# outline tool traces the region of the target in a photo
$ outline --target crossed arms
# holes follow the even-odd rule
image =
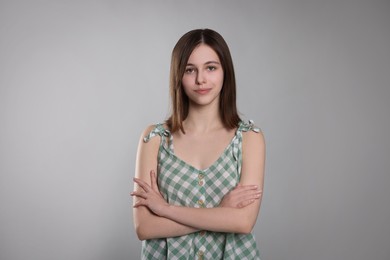
[[[219,232],[242,233],[250,233],[256,222],[261,202],[264,177],[265,145],[262,133],[255,133],[251,131],[243,133],[243,156],[241,177],[239,185],[224,197],[219,206],[214,208],[195,208],[171,205],[166,202],[159,192],[157,184],[157,177],[155,173],[157,169],[157,155],[160,142],[160,138],[153,138],[147,143],[143,143],[143,137],[152,130],[152,126],[145,130],[140,140],[137,153],[134,191],[130,194],[134,197],[134,223],[137,235],[140,240],[181,236],[189,234],[197,231],[204,230]]]

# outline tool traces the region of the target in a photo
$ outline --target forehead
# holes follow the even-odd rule
[[[218,56],[216,52],[209,46],[204,44],[200,44],[193,50],[188,60],[188,63],[195,64],[204,64],[204,63],[212,61],[220,63],[219,57]]]

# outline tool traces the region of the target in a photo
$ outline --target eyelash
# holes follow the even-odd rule
[[[196,69],[194,68],[186,68],[185,71],[186,74],[190,74],[194,72]],[[210,71],[215,71],[217,68],[218,67],[212,66],[207,66],[207,70]]]
[[[194,72],[196,70],[193,68],[186,68],[185,71],[186,74],[190,74]]]

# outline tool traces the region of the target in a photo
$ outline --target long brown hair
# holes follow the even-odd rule
[[[197,29],[188,32],[182,36],[176,44],[172,52],[170,72],[170,92],[172,113],[166,122],[169,129],[172,133],[181,130],[184,134],[183,121],[187,118],[189,107],[189,100],[182,87],[182,80],[189,57],[194,49],[202,43],[212,48],[217,54],[220,60],[224,73],[224,80],[220,95],[219,110],[220,116],[223,123],[226,128],[231,129],[237,127],[241,119],[238,114],[236,104],[236,84],[233,63],[229,49],[223,37],[218,33],[210,29]]]

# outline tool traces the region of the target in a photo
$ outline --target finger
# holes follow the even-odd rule
[[[251,186],[244,186],[239,189],[235,190],[232,191],[232,195],[237,196],[243,196],[247,194],[252,194],[258,192],[257,187],[258,186],[249,185]]]
[[[242,196],[239,198],[238,199],[239,202],[238,205],[241,206],[245,207],[253,203],[258,200],[262,197],[262,191],[258,191],[254,192],[253,194],[253,192],[245,194],[246,195]]]
[[[145,202],[145,200],[141,200],[137,202],[132,206],[135,208],[137,208],[141,206],[147,206]]]
[[[257,187],[255,186],[247,186],[249,187],[244,187],[239,190],[236,191],[236,193],[241,195],[244,194],[252,194],[260,192],[262,190],[257,189]]]
[[[237,199],[238,202],[239,200],[239,203],[250,200],[255,199],[255,200],[260,198],[262,196],[262,192],[256,191],[258,192],[252,192],[240,195]]]
[[[243,192],[242,192],[237,196],[242,197],[252,197],[254,198],[259,196],[263,193],[262,192],[261,190],[247,190]]]
[[[134,197],[134,196],[137,197],[145,199],[147,199],[147,193],[140,191],[133,191],[135,192],[131,192],[130,195]]]
[[[150,186],[147,183],[140,179],[136,178],[134,178],[133,181],[139,185],[145,192],[148,192],[150,190]]]
[[[247,206],[255,202],[255,199],[253,199],[249,200],[243,201],[238,204],[238,208],[242,208]]]

